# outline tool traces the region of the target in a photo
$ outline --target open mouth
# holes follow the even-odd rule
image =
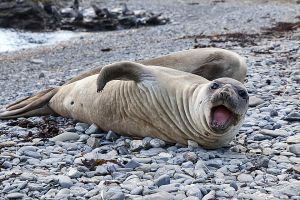
[[[222,130],[227,129],[231,124],[233,120],[235,115],[233,112],[223,105],[218,105],[220,106],[213,107],[211,110],[211,126],[213,129]]]

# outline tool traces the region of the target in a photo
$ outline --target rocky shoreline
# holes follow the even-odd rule
[[[144,26],[162,25],[167,23],[169,19],[158,14],[153,13],[145,10],[129,10],[126,4],[122,2],[121,7],[112,9],[102,8],[97,4],[92,2],[88,7],[81,7],[78,0],[74,0],[70,6],[66,7],[61,6],[55,1],[42,1],[44,0],[37,1],[33,0],[13,1],[0,1],[0,27],[5,28],[10,28],[33,31],[73,30],[80,31],[96,31],[113,30],[130,28]]]
[[[44,88],[61,84],[67,79],[82,71],[101,65],[121,60],[137,60],[143,58],[156,56],[185,49],[214,46],[232,50],[247,58],[249,68],[246,86],[253,99],[243,126],[235,139],[228,147],[215,150],[205,150],[191,142],[188,147],[177,144],[169,144],[155,138],[147,138],[141,139],[121,136],[112,132],[104,133],[95,127],[60,117],[34,117],[27,119],[0,121],[0,197],[6,199],[22,198],[27,199],[192,199],[299,199],[300,175],[300,109],[299,96],[300,70],[299,27],[278,32],[278,22],[288,22],[297,26],[299,9],[295,1],[280,1],[264,2],[257,0],[255,4],[231,0],[219,2],[203,1],[178,1],[174,0],[143,2],[136,0],[129,0],[128,5],[136,10],[145,7],[159,12],[163,11],[175,21],[162,26],[88,34],[71,42],[62,43],[55,46],[44,47],[11,53],[0,54],[1,66],[0,83],[3,87],[0,93],[0,106]],[[266,28],[270,28],[274,34],[265,34]]]

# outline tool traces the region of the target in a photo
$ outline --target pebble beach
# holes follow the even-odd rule
[[[61,85],[67,80],[83,72],[96,67],[123,60],[137,60],[155,57],[178,51],[195,48],[216,47],[232,50],[245,58],[248,65],[247,79],[245,83],[251,99],[245,122],[234,140],[226,147],[215,150],[205,150],[192,141],[186,146],[178,144],[169,144],[157,138],[136,138],[121,136],[111,131],[107,133],[100,130],[93,124],[87,124],[56,116],[49,116],[22,118],[15,120],[0,120],[0,199],[62,199],[121,200],[125,199],[170,200],[251,199],[255,200],[276,199],[300,199],[300,52],[300,1],[264,1],[260,0],[248,1],[227,0],[223,1],[170,0],[161,1],[157,0],[149,1],[129,0],[124,2],[132,9],[145,9],[161,13],[171,21],[164,25],[113,31],[81,33],[61,42],[16,51],[0,52],[0,110],[5,110],[5,105],[47,88]],[[106,6],[113,6],[116,1],[108,0]]]

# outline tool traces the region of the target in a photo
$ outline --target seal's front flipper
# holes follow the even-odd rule
[[[102,91],[105,86],[109,81],[116,80],[135,81],[136,83],[140,82],[144,80],[153,80],[153,75],[152,77],[151,73],[148,68],[144,65],[138,63],[127,61],[122,61],[124,62],[120,62],[109,65],[103,67],[98,76],[97,81],[97,92],[98,92]]]
[[[59,88],[51,88],[40,92],[33,96],[25,98],[14,103],[6,107],[7,111],[0,113],[0,119],[12,119],[20,117],[24,117],[37,116],[44,115],[55,114],[51,108],[48,105],[49,100],[57,93],[58,89]]]

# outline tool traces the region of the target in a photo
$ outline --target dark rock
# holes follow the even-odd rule
[[[269,158],[265,157],[261,159],[258,159],[258,160],[257,164],[259,168],[261,167],[268,168],[269,160]]]
[[[284,119],[284,120],[292,122],[298,121],[299,123],[300,119],[300,113],[296,112],[291,112],[291,113],[287,115]]]
[[[15,28],[29,30],[37,30],[54,29],[58,26],[59,22],[54,14],[49,14],[44,10],[43,5],[31,0],[25,0],[21,1],[5,1],[0,3],[0,27],[9,28]]]
[[[145,137],[144,139],[143,137],[142,144],[145,149],[147,149],[151,148],[150,141],[153,139],[150,137]]]
[[[136,161],[134,160],[130,160],[125,166],[125,168],[130,168],[134,169],[139,166],[141,165]]]
[[[292,144],[294,145],[290,145],[288,149],[289,149],[289,151],[297,155],[298,157],[300,154],[300,144]]]
[[[278,112],[275,110],[271,110],[270,112],[270,116],[273,117],[278,116]]]
[[[260,134],[256,134],[255,136],[254,134],[253,140],[255,141],[270,140],[274,137],[272,137],[267,135]]]
[[[106,140],[113,141],[115,141],[118,137],[118,136],[115,132],[111,131],[109,131],[106,136]]]
[[[93,124],[90,126],[89,127],[86,131],[85,129],[85,134],[91,135],[92,134],[100,134],[101,132],[97,125],[95,124]]]
[[[234,181],[230,183],[230,187],[234,188],[237,192],[238,188],[238,186],[235,181]]]
[[[121,146],[117,148],[118,153],[121,155],[128,155],[129,153],[128,149],[124,146]]]
[[[45,75],[42,71],[39,75],[39,79],[46,77],[45,76]]]

